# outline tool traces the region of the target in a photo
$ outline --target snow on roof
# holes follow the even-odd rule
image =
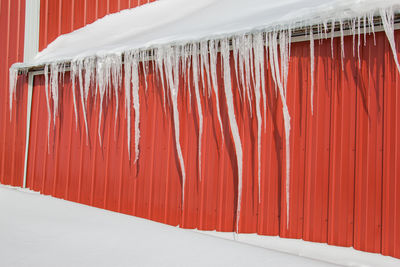
[[[268,31],[281,28],[291,28],[326,22],[334,18],[335,20],[353,18],[371,12],[375,12],[380,8],[387,8],[400,3],[399,0],[264,0],[160,0],[155,2],[109,15],[71,33],[60,36],[45,49],[35,57],[34,63],[42,63],[115,53],[119,53],[133,49],[145,49],[173,43],[188,43],[205,39],[211,39],[258,30]]]

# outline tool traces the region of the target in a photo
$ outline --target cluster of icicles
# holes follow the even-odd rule
[[[134,50],[102,57],[90,57],[69,61],[76,125],[78,118],[77,101],[81,102],[87,136],[89,135],[86,108],[90,90],[100,97],[100,103],[114,95],[116,102],[115,120],[117,116],[119,103],[118,95],[124,77],[125,91],[125,111],[127,123],[128,148],[130,156],[131,138],[131,109],[133,105],[135,134],[134,143],[134,162],[139,158],[140,127],[139,74],[140,68],[144,73],[147,91],[147,75],[149,60],[153,61],[152,65],[162,84],[164,103],[172,104],[176,148],[182,177],[182,205],[183,205],[186,176],[180,141],[179,113],[177,100],[180,77],[185,77],[189,88],[190,84],[190,77],[193,77],[194,90],[199,121],[198,145],[198,158],[200,162],[203,128],[203,113],[199,94],[215,95],[219,126],[223,132],[220,109],[227,108],[230,127],[236,152],[238,172],[238,190],[236,228],[238,225],[241,205],[243,158],[242,144],[235,115],[231,79],[232,72],[236,75],[237,82],[242,99],[246,97],[250,104],[255,100],[257,127],[258,169],[258,197],[260,202],[260,165],[261,135],[262,127],[266,127],[266,87],[265,67],[270,68],[275,86],[275,96],[280,98],[283,104],[283,115],[285,130],[286,160],[286,195],[287,227],[289,223],[290,191],[290,114],[286,103],[288,71],[289,67],[292,33],[293,29],[289,27],[214,40],[208,40],[180,45],[167,45],[148,50]],[[310,41],[311,108],[313,113],[314,77],[314,39],[333,38],[337,24],[341,33],[342,65],[344,54],[344,30],[345,26],[353,35],[353,57],[358,46],[358,59],[362,33],[365,41],[366,34],[374,34],[374,17],[372,13],[344,22],[340,20],[326,22],[305,29]],[[66,62],[57,62],[45,65],[44,69],[47,110],[49,115],[48,130],[58,111],[59,93],[59,75],[66,71]],[[380,15],[385,32],[391,46],[397,68],[400,72],[394,40],[394,12],[390,10],[380,10]],[[221,107],[219,103],[217,75],[217,53],[221,53],[224,95],[226,99],[226,107]],[[10,70],[10,105],[14,92],[19,69],[13,66]],[[199,88],[201,78],[203,86],[207,80],[208,92]],[[231,71],[230,58],[233,55],[235,69]],[[100,104],[99,121],[101,122],[103,104]],[[98,133],[101,142],[100,122]],[[80,99],[75,98],[79,89]],[[145,67],[138,68],[141,61]],[[264,122],[261,120],[263,111]],[[358,35],[358,42],[354,40]],[[263,103],[261,108],[261,98]]]

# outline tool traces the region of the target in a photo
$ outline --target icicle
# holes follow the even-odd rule
[[[235,147],[237,161],[238,171],[238,198],[237,203],[236,226],[236,231],[239,231],[238,225],[239,227],[240,212],[242,193],[242,177],[243,161],[242,146],[238,127],[235,115],[233,97],[231,82],[230,59],[229,43],[226,39],[221,41],[221,50],[224,68],[223,67],[224,77],[224,85],[226,101],[228,112],[229,121]]]
[[[282,83],[281,78],[279,71],[279,61],[278,57],[277,38],[277,33],[274,33],[272,38],[273,54],[273,62],[275,66],[276,75],[276,79],[283,107],[284,122],[285,130],[286,152],[286,198],[287,208],[286,206],[287,214],[287,227],[288,229],[289,223],[290,193],[290,117],[286,101],[286,97],[284,87]]]
[[[147,94],[148,85],[147,80],[147,66],[148,62],[147,57],[147,51],[141,51],[139,54],[140,60],[142,63],[143,70],[145,83],[145,90]]]
[[[133,105],[135,113],[135,158],[134,162],[136,163],[139,157],[139,152],[140,130],[140,111],[139,90],[139,60],[140,60],[138,52],[134,52],[133,55],[133,59],[131,63],[132,73],[131,80],[132,78],[132,91]],[[144,62],[141,63],[144,64]]]
[[[55,121],[56,115],[58,111],[59,97],[58,78],[59,71],[59,67],[58,63],[52,63],[50,66],[50,75],[51,93],[51,97],[53,101],[53,118],[54,128],[55,126]]]
[[[167,78],[169,85],[169,89],[171,97],[172,102],[174,123],[175,133],[175,138],[176,148],[181,170],[182,178],[182,210],[184,205],[184,198],[185,194],[184,193],[186,178],[184,162],[180,142],[180,126],[178,106],[177,100],[179,88],[179,62],[176,58],[176,54],[172,47],[168,47],[165,54],[164,61],[166,69]]]
[[[16,88],[18,77],[18,68],[14,66],[11,66],[10,70],[9,68],[9,96],[10,114],[10,122],[12,118],[12,111],[13,99],[13,95],[15,98],[16,92]]]
[[[164,74],[164,68],[163,63],[164,53],[163,55],[164,50],[162,48],[158,48],[160,49],[157,49],[156,58],[156,62],[158,69],[159,75],[161,79],[162,87],[163,99],[163,103],[164,113],[166,110],[166,97],[165,93]]]
[[[211,95],[211,83],[210,74],[209,51],[208,42],[204,41],[200,43],[201,58],[202,64],[201,68],[202,70],[205,69],[206,73],[207,81],[208,93],[208,97],[212,96]],[[203,87],[204,85],[204,79],[202,76],[203,82]]]
[[[239,89],[239,94],[242,101],[242,94],[244,94],[243,89],[243,87],[241,92],[240,87],[238,69],[238,61],[239,45],[240,39],[237,37],[233,37],[232,40],[232,44],[233,54],[235,69],[236,78],[237,86]],[[215,57],[216,59],[216,56]]]
[[[96,76],[96,82],[97,86],[100,96],[100,103],[98,127],[98,133],[100,145],[102,145],[101,130],[102,110],[103,103],[104,97],[106,93],[107,77],[107,73],[105,65],[105,59],[106,58],[102,57],[97,59]]]
[[[386,10],[380,9],[380,14],[385,32],[390,45],[392,50],[394,60],[399,73],[400,73],[400,67],[396,49],[396,47],[394,35],[394,25],[393,11],[391,10]]]
[[[311,109],[313,115],[314,89],[314,66],[315,62],[314,51],[314,40],[312,28],[310,28],[310,61],[311,61],[310,65],[311,83]]]
[[[332,60],[334,57],[334,48],[333,43],[334,43],[335,27],[335,23],[336,23],[334,19],[332,19],[331,26],[331,50]]]
[[[199,73],[198,66],[199,68],[198,57],[199,59],[198,52],[198,47],[196,43],[192,43],[192,57],[193,77],[195,89],[195,94],[197,105],[197,109],[199,120],[199,127],[198,148],[198,155],[199,167],[198,165],[199,171],[199,179],[201,182],[201,151],[202,145],[203,123],[203,115],[200,97],[199,88]]]
[[[245,84],[246,88],[247,95],[249,103],[250,114],[252,117],[252,106],[251,85],[251,76],[253,76],[253,70],[252,72],[250,57],[251,59],[251,51],[250,53],[251,47],[251,41],[248,36],[244,36],[243,39],[243,43],[240,48],[240,55],[241,53],[244,61],[244,67],[246,82]]]
[[[84,97],[86,105],[87,103],[88,97],[91,83],[92,84],[94,84],[95,72],[95,60],[92,58],[85,58],[84,60],[85,78]]]
[[[356,29],[356,25],[355,20],[357,19],[353,19],[352,22],[351,27],[351,31],[353,38],[353,57],[355,57],[355,45]]]
[[[223,142],[224,142],[224,138],[222,122],[221,115],[219,100],[219,94],[217,74],[217,49],[218,45],[215,40],[211,40],[209,45],[210,61],[210,68],[212,84],[213,91],[215,95],[216,103],[217,115],[222,137]]]
[[[71,82],[72,88],[71,86],[73,98],[74,111],[75,115],[76,130],[77,132],[78,126],[78,113],[77,108],[76,97],[75,84],[76,80],[77,64],[74,63],[76,62],[71,62],[70,67],[71,69],[70,74]]]
[[[79,84],[81,99],[82,110],[84,118],[85,127],[86,131],[87,143],[88,144],[89,137],[88,126],[87,115],[86,111],[86,107],[84,99],[84,95],[83,78],[83,66],[84,68],[83,62],[84,61],[80,60],[76,62],[77,66],[77,69],[76,68],[75,71],[77,70],[78,71],[79,80]],[[74,76],[76,75],[75,73]]]
[[[264,50],[264,46],[263,33],[257,33],[253,39],[255,40],[255,58],[259,58],[256,62],[256,73],[258,72],[257,67],[257,61],[259,66],[259,70],[261,73],[261,87],[263,103],[264,124],[264,130],[266,130],[266,112],[267,108],[266,101],[267,101],[265,83],[265,69]]]
[[[367,23],[366,16],[365,14],[363,18],[364,30],[364,46],[366,46],[367,38],[366,39],[367,31]]]
[[[344,61],[343,63],[345,55],[344,44],[344,38],[343,23],[341,19],[339,22],[340,27],[341,41],[341,59],[342,71],[344,71]]]
[[[122,59],[121,55],[114,55],[112,58],[112,63],[111,67],[112,75],[112,82],[116,101],[116,105],[115,116],[114,121],[115,119],[114,126],[114,139],[116,138],[115,131],[116,133],[117,120],[118,116],[119,104],[119,89],[121,85],[122,81]]]
[[[361,64],[360,51],[360,46],[361,40],[360,42],[361,32],[361,27],[360,23],[361,25],[360,17],[358,17],[358,52],[357,50],[358,56],[358,60],[359,68],[361,68]]]
[[[47,65],[46,64],[44,68],[45,84],[45,90],[46,100],[48,115],[48,127],[47,132],[48,150],[48,154],[50,154],[50,132],[51,114],[50,106],[49,87],[49,72],[48,70],[49,66]]]
[[[132,61],[133,61],[131,52],[127,52],[124,56],[124,73],[125,95],[125,114],[127,122],[127,141],[128,149],[129,161],[131,157],[131,103],[131,83],[132,65]]]
[[[373,36],[374,40],[374,44],[376,47],[376,38],[375,34],[374,21],[374,14],[371,12],[369,16],[370,18],[369,17],[370,25],[370,31],[372,31]]]
[[[277,83],[275,75],[275,68],[273,58],[273,39],[275,39],[277,38],[276,34],[268,33],[268,36],[267,34],[269,45],[268,43],[269,51],[269,55],[271,71],[272,78],[274,82],[275,86],[274,88],[275,90],[275,95],[277,95],[277,89],[276,87]]]
[[[260,73],[261,71],[261,67],[264,63],[263,57],[264,57],[263,51],[264,51],[263,45],[262,34],[258,32],[254,38],[255,43],[254,50],[255,75],[255,86],[254,88],[256,104],[257,131],[258,135],[257,136],[257,140],[258,170],[258,200],[261,204],[261,188],[260,190],[261,184],[261,140],[262,122],[262,118],[260,108],[260,101],[261,95],[260,91],[261,83],[261,76],[264,76],[264,73]]]

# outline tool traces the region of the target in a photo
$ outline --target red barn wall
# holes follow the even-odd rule
[[[275,91],[270,72],[266,69],[267,85],[267,127],[262,131],[261,174],[261,204],[257,201],[257,127],[254,105],[240,99],[238,86],[232,72],[235,107],[243,146],[243,196],[239,232],[277,235],[342,246],[353,246],[357,249],[400,258],[400,78],[395,66],[391,50],[384,33],[376,33],[376,47],[373,36],[368,36],[366,46],[361,46],[361,69],[354,57],[352,37],[345,37],[345,57],[342,71],[339,40],[334,41],[335,58],[331,58],[331,41],[317,42],[315,49],[315,76],[314,115],[310,111],[310,58],[308,41],[292,44],[288,91],[288,105],[291,116],[291,157],[290,224],[286,230],[285,165],[285,154],[282,105],[275,97]],[[181,142],[187,177],[183,210],[181,204],[181,181],[179,163],[176,157],[171,109],[163,108],[161,86],[151,71],[148,75],[148,90],[144,89],[144,75],[141,76],[140,102],[141,128],[140,154],[138,165],[129,160],[124,109],[120,106],[116,123],[114,119],[115,99],[108,103],[101,121],[102,146],[97,133],[99,101],[92,101],[88,108],[90,137],[86,138],[81,107],[77,126],[74,117],[71,84],[67,74],[60,98],[61,108],[54,127],[47,136],[47,114],[44,91],[44,77],[35,77],[30,140],[27,185],[31,189],[61,198],[187,228],[206,230],[233,231],[237,193],[236,159],[223,96],[223,81],[219,81],[220,99],[224,136],[220,132],[215,108],[215,98],[202,96],[204,127],[201,166],[202,180],[198,176],[197,140],[198,132],[195,99],[189,100],[188,87],[182,79],[178,98],[181,124]],[[138,1],[61,1],[43,0],[41,4],[40,45],[41,50],[58,36],[89,23],[106,14],[137,5]],[[19,172],[21,167],[4,168],[4,151],[16,151],[3,147],[2,172]],[[15,116],[11,124],[10,137],[22,127]],[[20,175],[10,175],[14,180],[1,178],[3,184],[20,184]],[[8,107],[3,110],[1,125],[8,124]],[[24,94],[22,88],[20,109],[25,109]],[[396,31],[396,41],[400,44],[400,32]]]
[[[27,87],[25,81],[27,77],[20,77],[18,83],[16,96],[13,100],[13,107],[10,111],[9,86],[9,68],[14,62],[23,62],[24,46],[25,12],[25,0],[0,0],[0,58],[1,62],[0,67],[0,183],[5,184],[22,185],[24,165],[26,129],[26,115]]]

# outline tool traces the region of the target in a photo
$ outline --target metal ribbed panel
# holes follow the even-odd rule
[[[360,46],[361,70],[353,54],[352,37],[345,37],[344,73],[340,57],[340,40],[334,40],[334,56],[332,60],[330,41],[315,42],[315,78],[314,115],[310,106],[310,51],[308,42],[292,44],[288,92],[288,106],[291,116],[291,165],[290,224],[286,230],[285,155],[282,103],[276,97],[270,71],[266,69],[267,85],[267,127],[262,132],[261,171],[261,204],[258,203],[257,166],[257,124],[254,105],[240,99],[236,77],[232,76],[236,112],[244,153],[243,195],[240,231],[296,238],[344,246],[400,257],[399,168],[400,164],[399,79],[385,35],[379,32],[376,36],[376,47],[372,35],[367,37],[367,46]],[[115,100],[110,101],[101,121],[102,146],[97,135],[99,100],[89,103],[88,110],[90,138],[86,138],[81,107],[78,100],[79,120],[76,126],[74,114],[70,80],[67,74],[60,98],[61,108],[55,126],[47,137],[47,114],[44,91],[44,77],[36,76],[34,84],[27,184],[29,188],[62,198],[98,207],[138,216],[173,225],[206,230],[233,231],[237,193],[236,159],[226,109],[221,108],[224,137],[220,133],[215,107],[215,95],[201,97],[204,120],[201,166],[198,165],[198,118],[195,99],[189,101],[188,86],[182,78],[178,99],[181,125],[181,144],[187,175],[184,206],[181,205],[181,176],[175,148],[172,114],[168,104],[164,112],[160,83],[149,70],[147,92],[144,87],[144,75],[140,76],[141,122],[140,158],[137,165],[130,161],[127,149],[126,122],[121,100],[116,125],[114,118],[116,106]],[[41,11],[40,46],[42,49],[56,37],[91,22],[105,14],[136,5],[138,1],[58,1],[42,0]],[[26,90],[20,89],[18,110],[14,108],[13,121],[9,123],[8,102],[2,107],[1,124],[7,131],[0,131],[2,184],[21,184],[25,134]],[[2,32],[18,32],[18,27],[8,22],[16,16],[3,16],[3,12],[19,2],[1,0],[1,19]],[[1,53],[8,53],[5,58],[16,57],[14,38],[8,34],[5,39],[0,39]],[[226,107],[220,64],[218,69],[220,102],[221,107]],[[7,87],[0,92],[1,99],[8,101]],[[8,77],[8,69],[3,69],[0,77]],[[400,43],[400,35],[397,31],[396,38]],[[199,180],[199,166],[202,174]]]
[[[385,71],[384,90],[384,133],[383,140],[384,144],[383,157],[383,183],[382,217],[382,254],[389,255],[400,258],[400,78],[398,73],[394,71]],[[396,68],[393,60],[391,51],[388,43],[385,43],[385,63],[386,69],[391,70]],[[400,42],[400,35],[396,35],[396,43]]]
[[[354,229],[354,248],[375,252],[381,251],[381,234],[382,224],[381,220],[382,206],[382,172],[383,130],[383,106],[384,90],[383,77],[385,70],[384,59],[386,36],[381,33],[376,36],[376,46],[374,46],[374,38],[369,38],[366,45],[361,48],[361,56],[363,59],[358,76],[356,117],[356,145],[355,178],[355,201],[354,218],[355,222]]]
[[[9,68],[13,63],[23,61],[24,41],[25,2],[25,0],[0,0],[0,57],[2,60],[0,71],[0,131],[0,182],[4,184],[18,185],[22,185],[22,179],[23,175],[26,120],[26,104],[27,98],[26,81],[26,77],[20,77],[18,81],[16,98],[13,102],[12,116],[13,120],[10,120],[9,85],[8,73]]]

